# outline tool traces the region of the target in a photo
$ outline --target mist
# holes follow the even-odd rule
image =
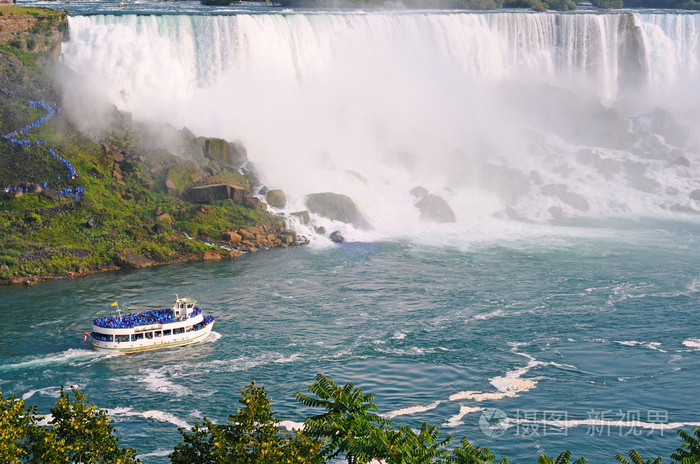
[[[437,231],[438,225],[422,223],[409,191],[418,185],[445,199],[455,213],[457,224],[439,225],[440,230],[489,231],[495,222],[546,222],[579,217],[667,217],[695,221],[700,204],[689,196],[698,187],[698,139],[688,128],[698,123],[698,75],[697,15],[667,15],[388,12],[347,14],[276,14],[213,16],[103,16],[70,18],[70,42],[65,43],[61,59],[69,72],[62,76],[63,104],[80,127],[95,129],[109,123],[108,112],[115,107],[144,122],[158,122],[188,128],[198,135],[242,140],[265,185],[286,190],[290,211],[305,209],[304,195],[328,191],[350,195],[375,229],[370,234],[380,236]]]

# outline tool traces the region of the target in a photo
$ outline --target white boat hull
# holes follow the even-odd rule
[[[103,341],[91,338],[92,349],[96,351],[119,353],[133,353],[171,347],[183,346],[201,342],[205,340],[210,334],[214,324],[213,321],[206,326],[198,330],[176,334],[132,341],[114,342],[116,341]]]

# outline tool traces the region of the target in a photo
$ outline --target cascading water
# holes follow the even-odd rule
[[[75,74],[64,80],[65,107],[79,120],[99,121],[100,108],[109,103],[143,121],[161,121],[205,135],[242,140],[267,186],[286,190],[291,210],[304,209],[304,195],[330,190],[353,198],[380,237],[435,228],[422,223],[409,191],[418,185],[444,198],[455,212],[457,225],[441,226],[443,230],[486,229],[509,218],[543,221],[561,217],[660,216],[693,220],[700,203],[692,192],[700,188],[698,140],[687,128],[698,122],[696,89],[700,68],[700,16],[676,14],[586,13],[562,14],[499,13],[375,12],[341,13],[69,17],[70,42],[64,45],[62,61]]]

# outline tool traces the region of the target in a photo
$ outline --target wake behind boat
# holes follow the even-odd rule
[[[93,350],[126,353],[130,353],[175,346],[181,346],[195,343],[205,340],[212,330],[214,323],[214,317],[203,315],[195,300],[186,298],[179,298],[176,294],[176,301],[172,309],[163,309],[125,315],[111,316],[102,317],[94,320],[92,332],[89,336]],[[117,306],[117,311],[120,311],[116,302],[111,306]]]

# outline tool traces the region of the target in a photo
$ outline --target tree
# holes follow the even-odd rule
[[[118,444],[119,438],[114,435],[114,427],[110,424],[107,413],[88,402],[85,395],[75,388],[72,387],[73,401],[62,386],[60,396],[50,411],[52,416],[48,427],[36,427],[32,431],[29,443],[30,462],[46,464],[80,463],[103,464],[132,464],[141,462],[135,458],[135,450],[128,448],[120,448]]]
[[[692,435],[681,429],[677,431],[678,434],[685,443],[681,444],[671,456],[672,459],[682,464],[691,464],[700,463],[700,427],[695,427],[692,432]]]
[[[216,425],[204,417],[204,428],[196,424],[189,432],[183,429],[179,430],[185,442],[176,446],[170,457],[172,464],[221,464],[225,463],[248,464],[265,464],[283,463],[288,464],[319,463],[323,462],[320,452],[323,441],[309,438],[305,433],[298,431],[292,434],[279,428],[279,421],[275,417],[264,389],[253,382],[240,391],[242,398],[238,401],[245,406],[228,418],[230,423],[226,425]]]
[[[326,409],[324,413],[307,418],[304,424],[304,429],[311,437],[327,439],[329,443],[323,448],[323,453],[329,460],[344,453],[349,464],[369,462],[373,459],[383,459],[389,456],[390,443],[384,427],[392,422],[369,411],[377,411],[377,405],[371,401],[375,398],[373,394],[364,394],[360,388],[354,388],[354,383],[350,382],[341,387],[328,377],[318,373],[315,382],[307,388],[315,397],[305,395],[299,392],[295,394],[297,400],[308,407]]]
[[[453,454],[448,458],[448,462],[455,464],[492,464],[497,459],[495,455],[492,454],[488,448],[476,447],[475,449],[465,437],[460,442],[460,447],[453,450]],[[507,458],[503,458],[500,464],[508,464]]]
[[[559,454],[559,455],[556,459],[545,455],[540,455],[538,459],[538,464],[570,464],[571,452],[568,450],[566,450]],[[586,464],[587,460],[582,457],[577,460],[572,463],[574,464]]]
[[[662,456],[659,456],[655,459],[651,459],[645,460],[641,457],[637,451],[633,449],[634,450],[630,450],[628,454],[631,460],[632,464],[660,464],[662,460]],[[615,457],[617,461],[623,464],[631,464],[628,460],[620,454],[617,454]]]
[[[28,408],[23,399],[16,400],[16,396],[13,395],[6,399],[2,395],[0,391],[0,462],[11,464],[19,464],[28,454],[24,448],[24,445],[28,439],[27,433],[30,427],[33,427],[36,422],[36,414],[34,409]]]

